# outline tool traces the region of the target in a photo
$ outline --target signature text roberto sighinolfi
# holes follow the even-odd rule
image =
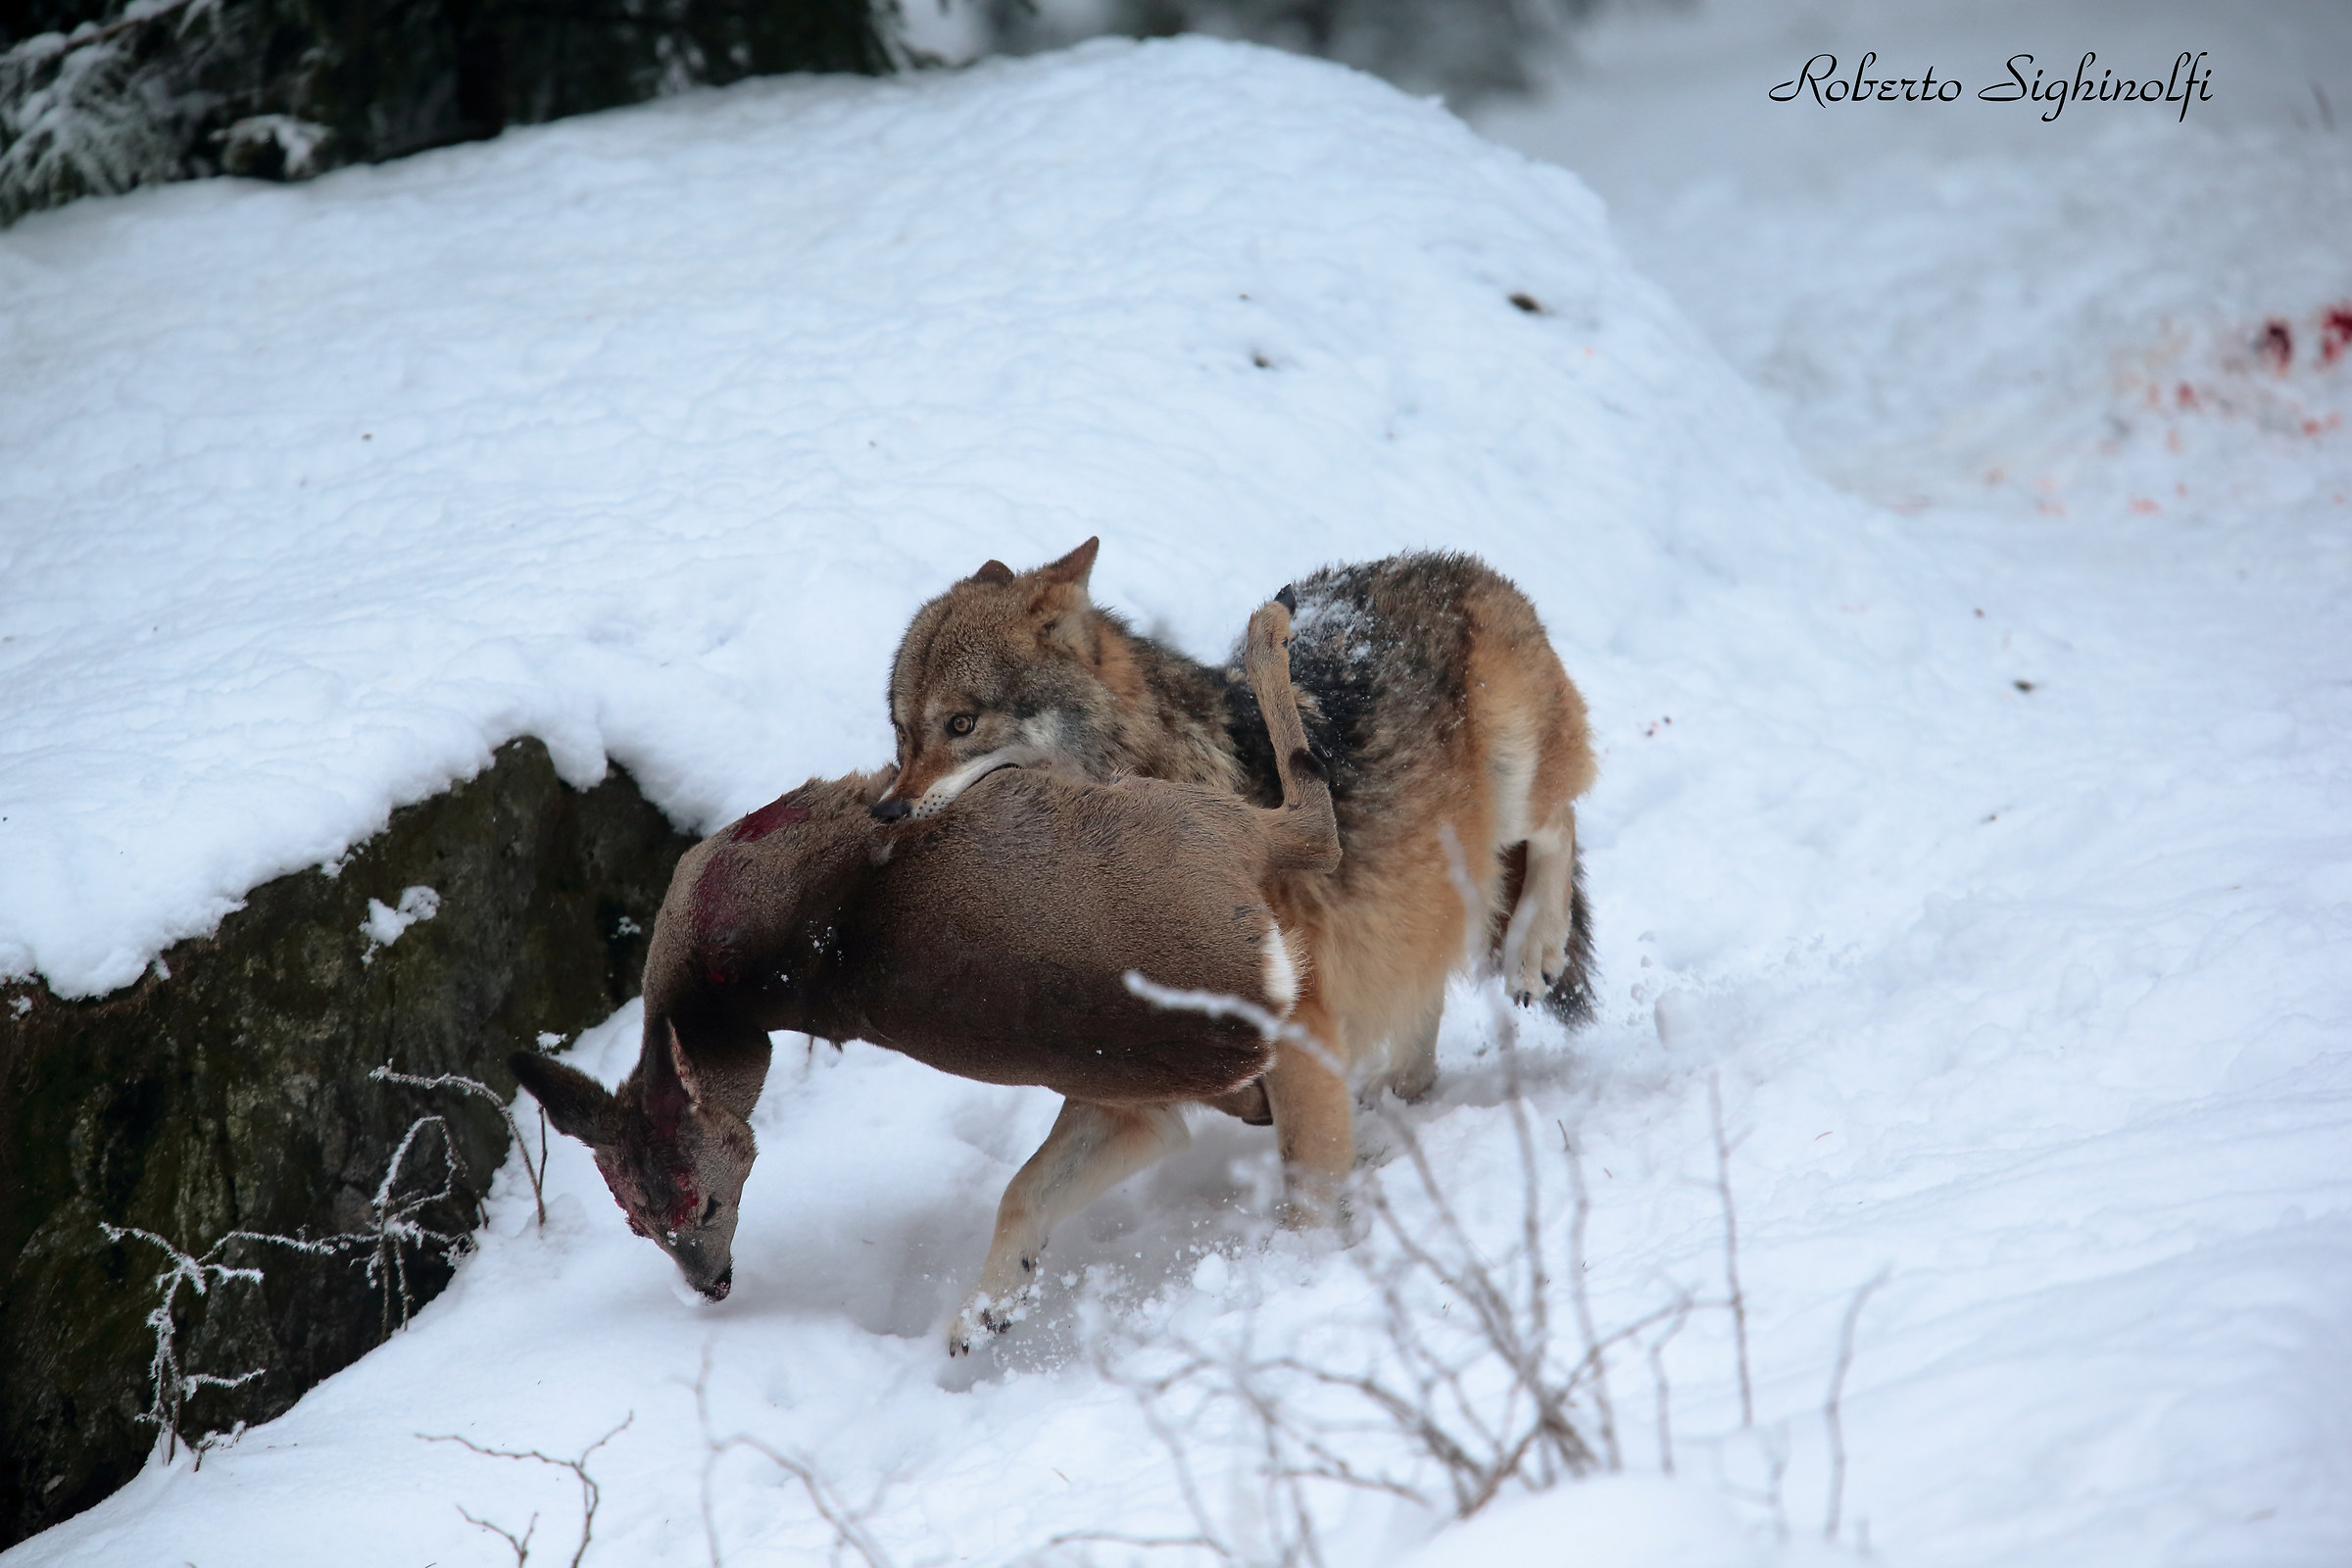
[[[2210,101],[2212,74],[2205,52],[2180,54],[2165,76],[2118,76],[2113,68],[2098,70],[2096,51],[2085,51],[2072,75],[2049,79],[2031,53],[2009,57],[2006,76],[1977,91],[1978,99],[1994,102],[2024,101],[2050,106],[2038,117],[2046,122],[2057,120],[2068,103],[2081,101],[2179,103],[2179,119],[2184,122],[2190,100]],[[1895,77],[1870,74],[1880,58],[1875,51],[1866,54],[1849,74],[1840,74],[1836,55],[1818,54],[1808,60],[1795,77],[1772,87],[1769,97],[1787,103],[1809,93],[1816,104],[1859,102],[1953,102],[1968,91],[1958,78],[1939,77],[1932,66],[1917,76]]]

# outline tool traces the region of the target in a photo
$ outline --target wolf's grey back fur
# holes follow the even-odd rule
[[[1413,778],[1420,759],[1449,743],[1467,709],[1471,628],[1462,608],[1473,592],[1496,579],[1491,567],[1463,553],[1426,553],[1323,568],[1292,585],[1297,601],[1290,652],[1292,679],[1312,751],[1326,768],[1344,846],[1410,817]],[[1253,801],[1266,805],[1281,798],[1264,718],[1242,669],[1239,644],[1223,679],[1224,737]],[[1547,1010],[1574,1027],[1593,1016],[1593,944],[1581,857],[1572,877],[1572,924],[1566,967],[1544,1001]],[[1521,867],[1507,870],[1498,914],[1506,915],[1518,898]],[[1343,881],[1367,858],[1349,853],[1338,872]]]

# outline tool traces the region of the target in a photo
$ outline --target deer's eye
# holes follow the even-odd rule
[[[960,737],[971,733],[977,723],[974,715],[967,713],[959,713],[950,717],[947,722],[947,730],[952,736]]]
[[[708,1200],[703,1213],[701,1223],[707,1225],[710,1223],[721,1205],[718,1198],[712,1197]]]

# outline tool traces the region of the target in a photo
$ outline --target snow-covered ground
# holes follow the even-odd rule
[[[1874,8],[1759,3],[1635,18],[1588,35],[1560,92],[1481,127],[1586,174],[1605,199],[1360,77],[1227,45],[1109,46],[914,82],[747,84],[282,189],[198,183],[46,214],[1,235],[0,965],[99,992],[274,872],[325,859],[523,730],[579,779],[622,760],[679,819],[709,827],[798,780],[884,756],[881,673],[912,606],[988,556],[1034,563],[1102,531],[1097,595],[1209,655],[1268,590],[1318,562],[1434,544],[1480,551],[1530,590],[1596,714],[1604,776],[1584,817],[1608,1004],[1584,1035],[1525,1030],[1534,1126],[1573,1134],[1593,1196],[1584,1276],[1602,1331],[1725,1285],[1709,1085],[1724,1101],[1755,1388],[1743,1428],[1729,1317],[1702,1306],[1662,1348],[1675,1477],[1663,1478],[1648,1331],[1612,1360],[1625,1476],[1501,1504],[1465,1528],[1393,1497],[1322,1494],[1327,1562],[1722,1564],[1808,1559],[1833,1492],[1825,1398],[1860,1288],[1842,1412],[1841,1549],[1905,1564],[2336,1564],[2352,1558],[2352,964],[2351,355],[2327,353],[2328,312],[2352,301],[2352,140],[2322,119],[2352,50],[2328,10]],[[825,1561],[832,1537],[801,1484],[751,1449],[710,1458],[693,1389],[707,1362],[711,1427],[812,1462],[896,1562],[1005,1562],[1075,1530],[1181,1538],[1200,1529],[1133,1388],[1158,1347],[1256,1340],[1333,1368],[1377,1351],[1364,1257],[1264,1231],[1267,1138],[1221,1121],[1057,1238],[1058,1289],[979,1365],[950,1366],[935,1334],[977,1264],[997,1192],[1051,1120],[1052,1097],[953,1081],[875,1050],[784,1049],[765,1102],[729,1301],[681,1302],[664,1259],[625,1232],[581,1150],[558,1149],[545,1232],[510,1167],[479,1251],[414,1328],[196,1470],[184,1458],[7,1556],[7,1563],[498,1563],[513,1555],[459,1507],[571,1549],[571,1479],[417,1435],[571,1456],[611,1429],[590,1563],[708,1561],[705,1502],[727,1561]],[[2018,105],[1800,107],[1763,96],[1819,51],[1992,81],[2011,53],[2166,67],[2178,48],[2215,51],[2214,97],[2182,123],[2087,103],[2043,125]],[[1491,1254],[1514,1239],[1523,1186],[1485,998],[1465,987],[1447,1016],[1441,1094],[1407,1121]],[[1208,1521],[1234,1544],[1270,1539],[1252,1458],[1213,1410],[1183,1430]],[[626,1009],[578,1050],[610,1077],[635,1051]],[[1055,1549],[1108,1563],[1206,1555],[1098,1543]],[[1544,1154],[1539,1199],[1558,1230],[1569,1167]],[[1285,1386],[1308,1422],[1355,1406]],[[1405,1461],[1370,1433],[1348,1448],[1367,1467]]]

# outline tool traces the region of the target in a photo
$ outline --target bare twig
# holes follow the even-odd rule
[[[1843,1317],[1835,1368],[1823,1409],[1831,1461],[1824,1539],[1835,1544],[1838,1537],[1847,1460],[1842,1432],[1841,1401],[1843,1384],[1851,1364],[1859,1316],[1870,1296],[1885,1284],[1889,1276],[1890,1268],[1884,1268],[1856,1291]]]
[[[1686,1324],[1693,1302],[1687,1293],[1680,1293],[1672,1318],[1666,1331],[1644,1347],[1651,1370],[1660,1469],[1663,1475],[1671,1477],[1677,1473],[1671,1425],[1671,1387],[1663,1362],[1664,1350]]]
[[[1610,1470],[1622,1470],[1622,1456],[1615,1429],[1613,1405],[1606,1378],[1606,1365],[1590,1301],[1585,1239],[1592,1203],[1582,1162],[1562,1121],[1560,1127],[1572,1193],[1572,1208],[1568,1246],[1571,1301],[1589,1359],[1594,1370],[1593,1399],[1598,1419],[1598,1435]]]
[[[539,1516],[535,1512],[521,1537],[493,1522],[478,1518],[460,1505],[457,1511],[471,1525],[497,1535],[508,1542],[515,1556],[517,1568],[527,1568],[531,1539],[534,1535]]]
[[[1564,1216],[1548,1200],[1529,1117],[1516,1016],[1489,962],[1494,921],[1458,836],[1447,823],[1437,834],[1465,915],[1465,959],[1482,977],[1507,1117],[1522,1166],[1516,1234],[1498,1247],[1471,1226],[1410,1116],[1383,1102],[1377,1109],[1395,1134],[1396,1165],[1361,1182],[1358,1199],[1374,1224],[1349,1254],[1372,1288],[1379,1310],[1361,1361],[1335,1363],[1322,1353],[1257,1351],[1252,1319],[1216,1349],[1167,1336],[1133,1342],[1135,1361],[1157,1369],[1140,1378],[1098,1349],[1103,1376],[1128,1387],[1171,1459],[1177,1487],[1197,1528],[1160,1534],[1070,1533],[1052,1542],[1188,1547],[1238,1565],[1303,1565],[1320,1561],[1308,1490],[1328,1485],[1421,1499],[1443,1476],[1457,1517],[1472,1516],[1513,1484],[1535,1490],[1626,1463],[1611,1376],[1637,1345],[1648,1362],[1660,1470],[1674,1475],[1678,1463],[1666,1352],[1696,1310],[1727,1312],[1734,1328],[1740,1421],[1767,1472],[1754,1500],[1767,1504],[1786,1539],[1787,1428],[1758,1429],[1731,1155],[1719,1079],[1708,1083],[1715,1196],[1722,1209],[1725,1293],[1701,1298],[1678,1284],[1666,1304],[1605,1329],[1592,1299],[1589,1235],[1594,1200],[1578,1145],[1559,1121],[1569,1202]],[[1260,1495],[1253,1526],[1237,1530],[1205,1506],[1190,1463],[1208,1415],[1218,1405],[1238,1415],[1254,1447]],[[1274,1039],[1288,1026],[1244,1000],[1169,991],[1130,975],[1129,989],[1160,1004],[1248,1019]],[[1387,1432],[1408,1456],[1386,1470],[1363,1458],[1362,1434]],[[1549,1265],[1547,1246],[1565,1242],[1565,1287]]]
[[[716,1465],[727,1452],[739,1448],[755,1452],[799,1481],[818,1514],[833,1531],[837,1544],[858,1553],[870,1568],[894,1568],[891,1557],[865,1527],[862,1518],[836,1495],[829,1484],[809,1462],[788,1454],[755,1436],[740,1432],[723,1439],[715,1437],[709,1406],[710,1346],[705,1344],[694,1391],[698,1423],[706,1450],[700,1488],[700,1510],[712,1568],[724,1568],[711,1496],[711,1481]]]
[[[1748,1344],[1746,1306],[1738,1271],[1738,1223],[1730,1180],[1730,1148],[1725,1131],[1719,1074],[1709,1074],[1710,1118],[1717,1172],[1717,1188],[1724,1223],[1728,1302],[1733,1319],[1742,1428],[1755,1425]]]
[[[453,1443],[483,1456],[533,1461],[571,1472],[580,1487],[582,1514],[580,1540],[570,1560],[570,1568],[578,1568],[592,1544],[594,1520],[601,1502],[601,1488],[586,1468],[588,1459],[632,1423],[633,1413],[584,1448],[575,1459],[558,1458],[537,1450],[513,1450],[485,1447],[461,1435],[417,1435],[421,1441]],[[518,1566],[527,1560],[528,1544],[536,1526],[537,1514],[519,1539],[501,1526],[474,1517],[461,1506],[457,1510],[471,1523],[504,1537],[516,1551]]]

